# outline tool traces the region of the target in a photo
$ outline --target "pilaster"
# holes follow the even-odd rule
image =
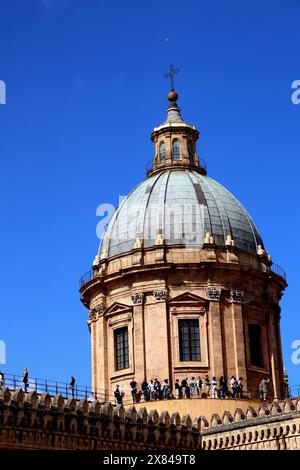
[[[247,390],[247,378],[246,355],[245,349],[244,330],[243,326],[242,305],[243,293],[239,291],[235,291],[231,290],[230,293],[231,310],[232,330],[232,340],[233,346],[231,349],[234,357],[234,361],[235,375],[238,380],[241,376],[243,379],[244,390]],[[227,343],[229,340],[227,337]]]
[[[208,327],[209,329],[209,346],[210,368],[212,372],[212,375],[215,375],[219,379],[220,376],[224,375],[224,362],[223,358],[222,337],[221,317],[220,308],[221,289],[215,288],[211,288],[206,290],[206,295],[209,301]]]
[[[146,366],[145,343],[145,336],[144,313],[144,303],[145,297],[144,293],[133,293],[132,296],[133,306],[134,342],[133,349],[134,347],[134,373],[135,379],[140,385],[143,381],[146,376]]]

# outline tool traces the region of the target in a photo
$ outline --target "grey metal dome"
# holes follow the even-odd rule
[[[192,170],[180,170],[172,169],[163,171],[149,178],[137,186],[124,200],[112,216],[103,235],[99,249],[99,256],[104,257],[110,257],[130,251],[142,243],[145,248],[152,247],[162,241],[167,245],[182,245],[186,247],[203,246],[207,232],[213,236],[213,242],[218,246],[224,246],[228,235],[232,238],[236,247],[247,252],[257,253],[258,244],[263,247],[263,242],[253,221],[241,203],[228,191],[221,185],[209,177]]]

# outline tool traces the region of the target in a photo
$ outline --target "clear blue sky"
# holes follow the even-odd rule
[[[183,117],[197,126],[201,133],[198,147],[199,153],[207,162],[209,175],[227,187],[246,207],[254,219],[274,260],[287,271],[289,286],[282,301],[282,333],[285,362],[292,384],[300,383],[300,366],[291,363],[291,342],[300,338],[299,317],[299,203],[300,107],[291,103],[291,83],[300,78],[299,46],[300,42],[300,0],[274,0],[243,2],[239,0],[173,1],[33,0],[0,0],[0,78],[7,84],[7,105],[0,105],[0,200],[1,230],[0,234],[1,308],[0,338],[7,344],[7,364],[3,367],[6,372],[21,373],[25,366],[29,367],[31,376],[68,380],[72,373],[80,384],[90,383],[90,339],[86,323],[87,311],[79,301],[78,278],[90,268],[98,247],[96,207],[103,202],[117,204],[119,195],[125,195],[145,177],[145,165],[154,155],[149,137],[152,129],[164,119],[169,86],[163,75],[171,62],[182,71],[175,79]]]

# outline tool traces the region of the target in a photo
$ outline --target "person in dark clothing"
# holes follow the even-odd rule
[[[150,401],[150,398],[149,385],[146,380],[145,378],[144,381],[142,383],[141,388],[144,396],[144,400],[147,402]]]
[[[132,380],[130,383],[132,397],[133,403],[136,403],[137,387],[137,381],[136,383],[134,376]]]
[[[227,378],[222,376],[221,376],[219,381],[220,389],[220,398],[228,398],[228,393]]]
[[[154,382],[155,394],[156,400],[160,400],[161,398],[161,385],[160,381],[156,378]]]
[[[243,377],[240,377],[238,381],[237,390],[237,398],[238,398],[242,399],[243,397]]]
[[[205,390],[206,398],[209,398],[210,396],[210,380],[208,375],[206,375],[205,380]]]
[[[115,388],[114,395],[116,399],[117,403],[118,404],[122,404],[122,394],[120,390],[119,385],[116,385],[116,390]]]
[[[185,379],[183,379],[181,383],[182,397],[183,399],[187,398],[187,394],[186,391],[187,393],[188,382],[186,377]]]
[[[28,368],[25,368],[23,373],[23,377],[22,380],[24,384],[24,390],[26,394],[29,384],[29,380],[28,376],[29,378]]]
[[[75,384],[75,380],[74,376],[71,376],[69,387],[71,390],[71,394],[74,399]]]
[[[168,379],[165,379],[163,385],[163,399],[165,400],[169,399],[170,391],[170,387],[168,381]]]

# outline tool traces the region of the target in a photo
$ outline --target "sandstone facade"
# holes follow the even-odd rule
[[[208,375],[243,377],[245,396],[257,397],[258,384],[263,377],[271,377],[270,394],[275,398],[285,398],[281,346],[279,301],[286,282],[282,277],[273,272],[264,256],[246,254],[231,246],[223,249],[207,243],[201,250],[161,246],[146,250],[138,248],[131,253],[101,262],[94,270],[94,275],[81,289],[84,304],[89,307],[89,326],[92,342],[92,375],[93,385],[102,399],[108,399],[118,383],[129,396],[129,384],[134,376],[139,385],[144,379],[169,379],[172,387],[177,378]],[[179,355],[178,319],[199,319],[201,361],[181,362]],[[129,368],[116,372],[115,361],[114,329],[128,326],[129,358]],[[248,325],[254,323],[262,328],[261,346],[263,350],[263,364],[259,367],[251,366]]]

